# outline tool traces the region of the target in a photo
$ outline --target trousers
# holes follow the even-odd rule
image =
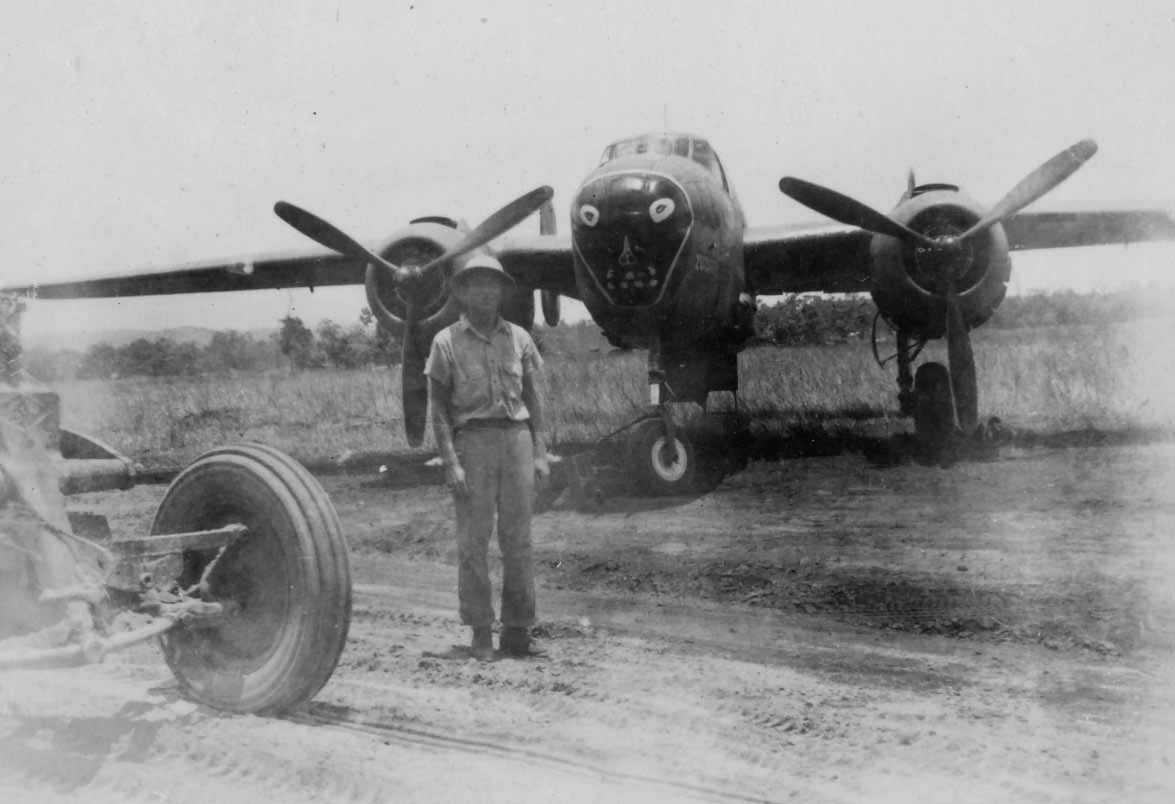
[[[501,623],[506,627],[528,628],[535,623],[535,593],[531,538],[531,521],[534,492],[533,442],[529,428],[523,424],[508,427],[460,429],[455,436],[454,445],[469,488],[469,495],[454,495],[459,568],[458,577],[459,610],[462,623],[472,627],[488,627],[493,623],[492,586],[488,565],[488,547],[496,525],[499,548],[502,556]]]

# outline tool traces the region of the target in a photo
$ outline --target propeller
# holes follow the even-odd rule
[[[449,250],[426,265],[419,270],[422,275],[467,253],[494,239],[515,226],[552,198],[553,188],[543,185],[510,202],[492,214]]]
[[[780,190],[798,202],[832,219],[876,233],[892,236],[908,243],[934,247],[936,242],[858,201],[835,191],[794,177],[785,177],[779,181]]]
[[[1003,197],[982,219],[961,235],[958,239],[966,239],[1000,222],[1052,190],[1071,175],[1097,152],[1097,144],[1091,139],[1085,139],[1062,151],[1024,178]]]
[[[293,228],[314,241],[343,255],[353,257],[363,262],[382,265],[389,270],[396,272],[396,266],[392,265],[327,221],[307,211],[285,201],[278,201],[273,208],[276,215]]]
[[[365,289],[371,311],[380,324],[391,331],[399,329],[400,323],[384,304],[379,296],[378,277],[381,272],[395,282],[405,303],[401,370],[402,380],[402,399],[406,436],[411,447],[422,444],[426,421],[428,387],[423,372],[427,347],[438,328],[435,322],[452,317],[452,299],[448,300],[443,310],[422,323],[419,319],[419,290],[427,275],[493,240],[527,217],[553,196],[550,186],[541,186],[506,204],[441,255],[423,266],[398,266],[389,262],[325,220],[288,202],[280,201],[274,207],[275,213],[293,228],[323,246],[367,264]]]
[[[555,327],[560,323],[561,315],[561,306],[560,295],[555,291],[542,290],[540,293],[541,307],[545,323],[550,327]],[[540,219],[540,234],[545,236],[557,234],[557,226],[555,213],[552,202],[548,200],[543,202],[539,209]]]
[[[428,382],[424,372],[426,358],[423,348],[415,300],[410,296],[405,304],[404,331],[401,360],[402,404],[406,437],[410,447],[418,447],[423,441],[427,412],[428,394]],[[435,331],[428,333],[428,343],[435,335]]]
[[[802,204],[833,219],[879,234],[894,237],[905,243],[919,248],[924,258],[937,263],[945,305],[948,361],[959,427],[966,433],[973,432],[978,423],[978,400],[975,361],[963,308],[956,288],[958,265],[964,261],[965,242],[1006,219],[1053,189],[1070,176],[1098,151],[1094,140],[1084,139],[1060,152],[1031,172],[1019,182],[977,222],[960,234],[930,238],[856,200],[824,187],[791,177],[781,179],[779,185],[782,192]],[[908,180],[908,195],[913,195],[914,181],[912,170]]]
[[[973,433],[978,423],[978,388],[974,356],[969,333],[964,317],[963,310],[956,291],[955,281],[952,276],[947,282],[946,303],[946,334],[948,357],[948,365],[958,426],[964,434]]]
[[[907,242],[938,248],[949,247],[969,238],[1000,222],[1052,190],[1071,175],[1098,151],[1094,140],[1084,139],[1062,151],[1041,165],[1017,184],[978,222],[958,236],[936,239],[929,238],[852,198],[827,188],[793,177],[783,177],[779,183],[781,192],[802,204],[835,220],[879,234],[888,235]]]

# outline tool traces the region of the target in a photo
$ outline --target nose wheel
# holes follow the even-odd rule
[[[696,458],[693,446],[678,427],[668,431],[662,417],[644,419],[634,427],[630,437],[628,464],[631,473],[645,493],[656,496],[674,496],[688,493],[693,486],[696,474]]]

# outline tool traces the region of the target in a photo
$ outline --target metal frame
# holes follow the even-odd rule
[[[3,433],[20,444],[0,439],[0,452],[10,453],[19,448],[20,458],[0,469],[0,527],[7,516],[15,533],[34,523],[42,538],[62,547],[36,556],[39,565],[51,565],[55,577],[80,577],[81,553],[94,557],[101,579],[55,586],[39,577],[42,589],[33,606],[84,604],[88,615],[66,645],[36,646],[38,631],[0,639],[0,669],[66,666],[100,661],[108,653],[163,635],[180,624],[212,621],[231,614],[234,606],[211,600],[208,579],[226,548],[248,532],[242,524],[232,524],[218,529],[111,540],[107,547],[72,532],[64,507],[62,496],[91,491],[125,489],[135,486],[137,467],[129,460],[99,442],[61,429],[58,395],[29,381],[21,365],[20,320],[25,301],[18,297],[0,293],[0,414],[6,421]],[[185,590],[168,580],[169,588],[161,587],[145,568],[165,557],[182,555],[186,551],[220,551],[205,569],[199,582]],[[92,607],[112,612],[131,611],[154,617],[148,624],[129,632],[102,636],[95,628]],[[30,478],[10,477],[10,473],[35,475],[31,484],[56,477],[57,487],[26,501],[21,488],[30,486]],[[29,552],[28,546],[7,538],[11,550]],[[126,606],[112,605],[112,598],[120,599]]]

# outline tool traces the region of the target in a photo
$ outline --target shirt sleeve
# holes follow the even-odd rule
[[[442,330],[433,339],[424,370],[426,376],[444,386],[448,387],[452,385],[452,364],[447,346],[448,345],[447,330]]]
[[[525,330],[521,330],[521,359],[524,375],[538,373],[543,367],[543,360],[531,336]]]

